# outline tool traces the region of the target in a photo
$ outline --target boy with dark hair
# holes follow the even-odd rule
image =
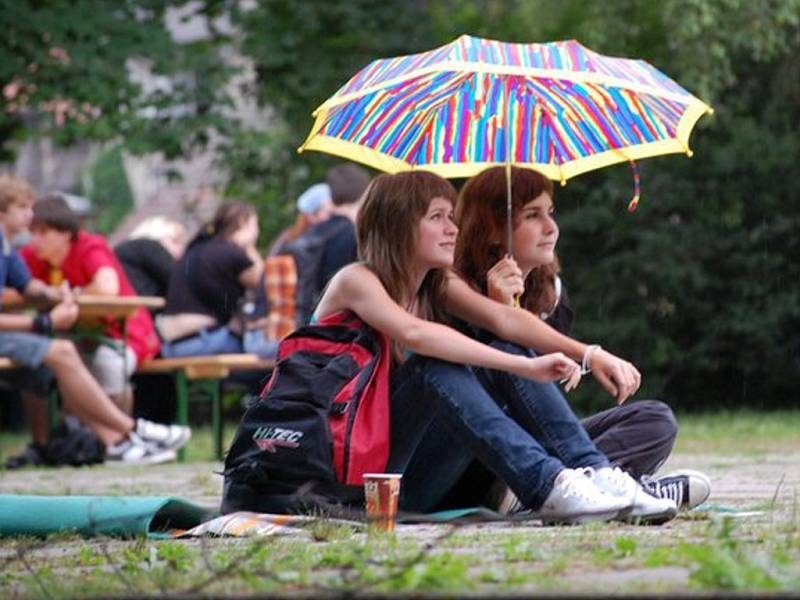
[[[41,199],[34,205],[31,229],[31,243],[22,249],[21,253],[34,277],[51,285],[58,286],[65,282],[73,289],[90,294],[113,296],[135,296],[135,292],[117,258],[104,237],[81,230],[78,219],[60,194],[51,194]],[[129,379],[139,363],[156,355],[160,347],[150,313],[141,306],[126,322],[126,336],[116,320],[109,319],[103,328],[104,341],[92,349],[90,368],[105,392],[130,415],[132,407],[132,395],[129,385]]]

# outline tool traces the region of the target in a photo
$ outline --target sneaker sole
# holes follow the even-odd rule
[[[661,525],[672,520],[677,516],[678,510],[676,509],[669,509],[659,513],[644,515],[634,515],[629,510],[627,515],[619,517],[618,520],[631,524],[646,525]]]
[[[621,511],[616,510],[599,513],[588,513],[573,515],[552,516],[544,517],[533,514],[529,518],[537,518],[541,520],[544,526],[579,525],[594,522],[605,522],[617,519]]]
[[[102,464],[109,466],[120,467],[143,465],[152,465],[175,461],[177,458],[177,454],[175,450],[171,449],[169,450],[165,450],[158,453],[149,455],[143,459],[136,461],[107,460]]]

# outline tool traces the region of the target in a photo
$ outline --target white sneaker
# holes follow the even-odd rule
[[[145,442],[150,444],[161,450],[177,450],[186,444],[191,439],[191,431],[188,426],[174,425],[166,425],[139,418],[140,419],[136,419],[135,434]]]
[[[620,517],[630,521],[651,524],[662,524],[674,518],[677,514],[677,505],[672,499],[656,497],[650,494],[629,475],[618,467],[604,467],[599,469],[587,468],[581,469],[595,484],[598,488],[615,497],[628,500],[632,506],[629,513],[620,515]]]
[[[126,438],[114,445],[106,448],[106,463],[112,463],[129,465],[142,464],[157,464],[176,460],[176,453],[174,449],[160,449],[144,441],[132,431]]]
[[[703,473],[695,470],[684,469],[669,473],[659,477],[651,477],[643,476],[641,483],[646,491],[657,498],[669,498],[673,500],[680,510],[690,510],[706,501],[710,494],[711,490],[710,478]]]
[[[616,517],[620,512],[630,508],[631,504],[627,499],[612,496],[603,492],[586,476],[582,470],[574,469],[563,469],[556,478],[553,489],[543,504],[541,508],[531,513],[532,517],[539,518],[546,522],[577,523],[583,523],[591,521],[605,521]]]

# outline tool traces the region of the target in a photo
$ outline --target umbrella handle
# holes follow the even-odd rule
[[[629,202],[627,210],[631,213],[635,211],[638,205],[640,198],[640,177],[639,173],[638,168],[634,161],[630,160],[629,162],[633,173],[634,185],[634,195],[630,202]]]

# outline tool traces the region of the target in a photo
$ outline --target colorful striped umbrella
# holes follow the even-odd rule
[[[697,120],[712,109],[645,61],[603,56],[573,40],[538,44],[516,44],[463,36],[444,46],[424,53],[374,61],[363,69],[315,111],[316,122],[300,150],[316,150],[348,158],[389,173],[418,168],[432,171],[446,177],[469,177],[491,166],[508,165],[532,168],[561,183],[584,172],[620,162],[669,153],[690,153],[688,139]]]

